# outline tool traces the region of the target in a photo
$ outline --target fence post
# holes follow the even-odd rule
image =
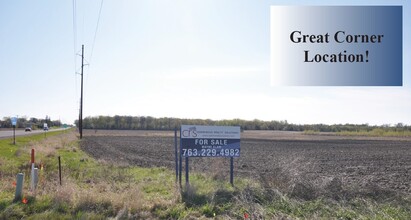
[[[36,190],[38,182],[38,168],[34,168],[34,189],[32,190]]]
[[[31,185],[31,190],[34,191],[35,189],[35,151],[33,148],[31,151],[31,176],[30,183],[31,181],[30,187]]]
[[[14,201],[15,202],[20,201],[22,198],[23,190],[24,174],[22,173],[18,173],[16,179],[17,179],[15,196]]]
[[[61,169],[61,158],[62,157],[58,156],[58,160],[59,174],[59,181],[61,187],[62,184]]]

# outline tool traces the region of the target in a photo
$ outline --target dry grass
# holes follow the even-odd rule
[[[26,174],[24,188],[29,189],[30,157],[31,148],[36,150],[36,167],[40,167],[40,163],[44,165],[44,169],[39,172],[39,182],[36,191],[25,190],[25,197],[33,198],[28,201],[46,201],[50,200],[49,204],[50,208],[61,213],[98,213],[104,216],[117,217],[115,216],[129,217],[148,212],[156,206],[162,206],[167,207],[176,203],[180,197],[178,191],[170,191],[171,196],[165,196],[160,194],[153,196],[151,192],[147,193],[143,190],[149,184],[166,184],[165,188],[170,186],[162,179],[151,179],[150,183],[138,181],[135,179],[138,174],[134,169],[127,166],[119,167],[103,163],[97,163],[79,150],[77,138],[73,131],[64,135],[48,137],[43,140],[30,142],[26,145],[19,148],[14,155],[17,157],[27,157],[28,160],[19,169]],[[15,174],[11,175],[4,172],[0,172],[1,177],[0,188],[1,192],[14,192],[13,181]],[[57,163],[57,156],[62,154],[63,174],[63,185],[59,186]],[[7,164],[6,159],[0,158],[0,164],[3,165]]]
[[[170,170],[156,168],[150,169],[126,166],[114,166],[103,161],[98,162],[84,154],[77,146],[77,139],[73,132],[61,136],[49,137],[44,141],[30,143],[19,153],[26,156],[31,148],[35,148],[39,159],[46,164],[46,168],[40,173],[40,181],[36,192],[26,192],[25,196],[31,198],[28,206],[12,204],[4,208],[2,204],[7,200],[0,200],[0,218],[22,218],[26,215],[32,215],[36,218],[51,219],[61,218],[88,219],[92,218],[137,219],[242,219],[245,213],[252,219],[332,219],[380,218],[404,219],[410,216],[407,209],[400,206],[386,206],[367,200],[344,200],[340,197],[336,197],[332,200],[322,201],[323,191],[332,193],[326,198],[333,198],[332,195],[341,195],[345,191],[342,179],[332,178],[311,179],[305,174],[317,165],[308,159],[297,155],[289,155],[293,160],[286,158],[278,163],[277,173],[273,176],[269,173],[260,180],[238,180],[236,187],[232,187],[227,184],[228,170],[221,172],[221,167],[228,167],[228,159],[215,157],[203,173],[191,173],[191,186],[181,191],[174,184],[174,175]],[[0,172],[2,178],[0,182],[0,192],[13,192],[13,176]],[[64,155],[63,186],[59,185],[55,162],[57,155]],[[5,159],[0,159],[0,165],[8,164]],[[25,189],[28,189],[28,181],[26,177]],[[21,165],[22,169],[27,169],[27,165]]]
[[[39,142],[32,143],[28,145],[29,150],[31,148],[36,150],[37,154],[45,155],[47,157],[51,157],[56,155],[57,154],[57,150],[62,149],[73,149],[78,148],[72,143],[74,143],[78,140],[76,136],[73,132],[71,132],[65,135],[64,135],[48,137],[47,139],[44,139]]]
[[[142,210],[151,208],[154,204],[150,204],[142,199],[144,196],[138,186],[134,185],[128,188],[126,187],[120,190],[118,189],[113,189],[112,185],[106,182],[102,182],[86,187],[81,187],[77,182],[70,179],[66,179],[63,185],[59,186],[57,182],[48,182],[46,187],[37,190],[37,198],[48,197],[48,196],[52,198],[53,206],[58,210],[64,210],[65,208],[72,207],[75,212],[98,212],[103,213],[107,216],[116,216],[121,211],[123,215],[135,214]]]

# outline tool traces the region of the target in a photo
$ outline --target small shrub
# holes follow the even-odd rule
[[[82,197],[78,203],[76,204],[75,211],[78,212],[84,212],[99,213],[104,216],[115,216],[116,212],[116,211],[113,207],[111,202],[107,200],[103,199],[98,199],[90,195],[89,195]]]
[[[192,207],[192,206],[196,207],[201,206],[206,204],[208,199],[207,196],[199,194],[198,194],[196,186],[192,185],[190,185],[186,187],[186,188],[183,192],[182,196],[183,200],[183,202],[185,202],[188,207]]]
[[[304,130],[303,134],[308,135],[317,135],[321,132],[314,130]]]
[[[214,217],[216,215],[216,211],[214,210],[214,206],[213,206],[210,204],[205,204],[201,209],[201,213],[207,217]]]
[[[13,219],[22,219],[25,215],[23,208],[20,204],[16,203],[14,203],[6,208],[0,215],[0,219],[2,220]]]

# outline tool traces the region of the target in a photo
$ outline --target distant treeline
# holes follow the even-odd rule
[[[46,124],[47,122],[48,127],[60,126],[62,125],[60,121],[61,120],[54,120],[54,121],[49,118],[45,119],[41,119],[35,118],[33,117],[28,119],[25,117],[19,117],[17,121],[16,129],[17,128],[21,128],[30,127],[34,129],[39,128],[39,129],[43,128],[45,122]],[[12,128],[10,117],[5,117],[1,120],[0,121],[0,128]]]
[[[117,115],[113,117],[109,116],[104,116],[88,117],[83,120],[83,128],[88,129],[107,129],[130,130],[172,130],[176,127],[180,127],[181,124],[190,125],[205,125],[228,126],[240,126],[242,130],[271,130],[294,131],[307,131],[307,130],[323,132],[359,131],[370,131],[376,128],[382,128],[385,130],[402,131],[407,130],[411,130],[411,126],[409,126],[399,123],[393,126],[388,125],[376,126],[371,126],[367,124],[343,124],[327,125],[323,124],[303,125],[288,123],[286,120],[282,121],[276,121],[248,120],[237,119],[227,120],[194,119],[164,118],[156,118],[148,116],[119,116]],[[74,122],[78,127],[78,119]]]

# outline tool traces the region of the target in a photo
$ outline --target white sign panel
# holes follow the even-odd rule
[[[17,117],[11,117],[11,120],[12,126],[16,126],[17,122]]]
[[[181,139],[182,151],[181,153],[183,157],[240,157],[240,127],[236,126],[209,126],[187,125],[181,125]]]

